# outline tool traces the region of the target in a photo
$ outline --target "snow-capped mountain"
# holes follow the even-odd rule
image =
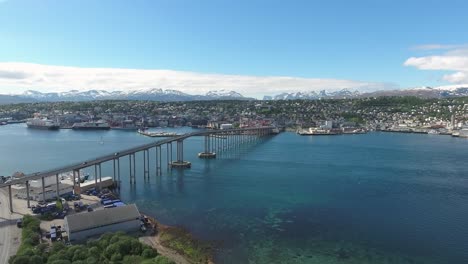
[[[328,98],[332,99],[337,99],[352,98],[357,97],[361,94],[357,91],[350,91],[347,89],[343,89],[338,91],[325,91],[327,90],[315,91],[300,92],[290,93],[282,93],[275,96],[268,96],[264,97],[264,100],[285,100],[306,99],[312,100],[317,99],[324,99]]]
[[[343,89],[338,91],[325,91],[327,90],[301,92],[283,93],[273,96],[265,96],[263,100],[284,100],[307,99],[311,100],[318,99],[334,99],[357,98],[371,97],[388,96],[415,96],[423,98],[440,98],[449,97],[468,96],[468,84],[466,85],[456,85],[433,87],[429,87],[427,86],[414,88],[395,90],[381,90],[372,92],[362,93],[358,91],[351,91],[347,89]]]
[[[116,91],[94,90],[83,91],[73,90],[65,92],[60,92],[44,93],[32,90],[26,91],[18,96],[18,97],[30,100],[39,101],[80,101],[103,100],[109,100],[113,99],[120,100],[141,100],[164,101],[182,101],[205,100],[216,100],[220,99],[225,100],[240,100],[253,99],[251,98],[247,98],[236,92],[223,90],[217,91],[211,91],[204,95],[192,95],[176,90],[169,89],[165,90],[158,88],[150,88],[145,89],[126,91]]]
[[[464,84],[462,85],[454,85],[434,87],[430,87],[426,86],[407,89],[397,90],[390,90],[378,91],[369,93],[365,93],[360,96],[363,97],[367,97],[390,96],[415,96],[423,98],[438,98],[451,97],[468,96],[468,84]]]
[[[183,101],[206,100],[255,100],[252,98],[245,97],[239,93],[234,91],[223,90],[211,91],[203,95],[192,95],[176,90],[169,89],[165,90],[158,88],[148,88],[139,90],[123,91],[90,90],[86,91],[72,90],[65,92],[57,92],[43,93],[38,91],[30,90],[18,95],[0,95],[0,104],[10,103],[33,102],[81,101],[102,100],[140,100],[163,101]],[[356,98],[386,96],[415,96],[423,98],[440,98],[449,97],[468,96],[468,84],[456,85],[433,87],[424,86],[415,88],[396,90],[385,90],[363,93],[346,89],[335,91],[326,91],[328,90],[283,93],[272,96],[265,96],[263,100],[288,100],[303,99],[307,100],[326,99],[335,99]]]
[[[245,98],[244,96],[237,92],[233,91],[221,90],[217,90],[219,91],[210,91],[204,96],[216,99],[220,99],[227,98],[231,99],[238,98]]]

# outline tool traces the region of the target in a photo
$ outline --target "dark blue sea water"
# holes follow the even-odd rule
[[[128,184],[128,159],[122,159],[122,200],[137,203],[141,210],[154,216],[165,224],[184,226],[201,239],[212,241],[216,246],[216,261],[222,263],[468,263],[468,140],[436,135],[373,133],[361,135],[302,137],[292,133],[283,133],[223,154],[215,160],[199,160],[195,155],[203,149],[203,138],[190,138],[185,143],[185,158],[193,163],[190,170],[166,172],[158,178],[154,174],[154,151],[151,152],[151,177],[149,182],[144,182],[141,165],[137,172],[137,184],[133,188]],[[109,153],[154,140],[131,132],[116,131],[80,132],[70,130],[42,131],[28,129],[23,125],[0,126],[0,175],[8,175],[16,171],[33,172],[52,168]],[[103,173],[110,176],[112,164],[104,164]],[[136,157],[142,162],[142,154]]]

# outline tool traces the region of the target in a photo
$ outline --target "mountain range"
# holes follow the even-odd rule
[[[176,90],[165,90],[157,88],[156,88],[129,91],[116,91],[94,90],[83,91],[73,90],[66,92],[53,92],[45,93],[33,90],[29,90],[17,95],[0,95],[0,104],[13,103],[46,102],[71,101],[111,100],[140,100],[163,101],[183,101],[206,100],[256,100],[253,98],[246,97],[237,92],[224,90],[211,91],[203,95],[192,95]],[[423,98],[440,98],[449,97],[468,96],[468,85],[452,85],[454,86],[424,87],[396,90],[383,90],[371,92],[365,92],[353,91],[346,89],[335,91],[325,91],[327,90],[316,91],[283,93],[272,96],[264,96],[263,100],[283,100],[306,99],[312,100],[319,99],[334,99],[357,98],[388,96],[415,96]]]
[[[424,87],[395,90],[382,90],[370,92],[365,92],[363,93],[356,90],[352,91],[345,89],[330,92],[325,90],[317,91],[300,92],[290,93],[282,93],[275,96],[265,96],[262,100],[283,100],[306,99],[312,100],[319,99],[336,99],[359,98],[389,96],[414,96],[422,98],[438,98],[453,97],[468,96],[468,84],[466,85],[458,85],[434,87]]]
[[[73,90],[66,92],[54,92],[46,93],[30,90],[18,95],[0,95],[0,103],[8,101],[9,98],[11,102],[47,102],[70,101],[112,100],[139,100],[162,101],[183,101],[206,100],[253,100],[253,98],[244,97],[244,96],[236,92],[223,90],[211,91],[203,95],[192,95],[176,90],[166,90],[155,88],[147,89],[127,91],[116,91],[94,90],[83,91]]]

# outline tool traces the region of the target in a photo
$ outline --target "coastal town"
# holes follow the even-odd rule
[[[464,97],[437,99],[423,99],[415,97],[377,97],[379,98],[308,100],[251,100],[166,102],[144,101],[111,101],[65,102],[0,105],[0,123],[4,125],[26,121],[29,127],[56,129],[74,129],[78,130],[89,129],[143,131],[148,128],[180,127],[185,126],[197,128],[220,129],[223,124],[229,124],[233,127],[246,127],[275,126],[304,135],[330,135],[360,133],[372,131],[437,134],[467,137],[468,99]]]
[[[380,98],[305,100],[224,100],[173,102],[139,101],[104,101],[9,104],[0,106],[0,124],[5,126],[25,122],[25,129],[38,129],[56,131],[62,129],[81,130],[114,130],[135,132],[148,137],[177,137],[179,133],[164,131],[170,128],[188,127],[204,130],[228,130],[234,128],[276,127],[277,131],[286,130],[301,136],[326,136],[369,133],[373,131],[443,135],[468,138],[468,98],[423,99],[414,97],[378,97]],[[163,225],[156,220],[140,212],[136,204],[127,204],[119,199],[119,181],[112,177],[95,178],[91,180],[88,172],[77,170],[77,175],[68,173],[57,175],[10,186],[9,195],[3,189],[0,193],[2,204],[15,208],[12,215],[5,206],[0,215],[16,223],[8,229],[2,228],[4,243],[5,256],[13,256],[16,251],[20,253],[10,259],[10,263],[20,263],[28,248],[37,247],[44,243],[75,245],[93,237],[110,236],[109,232],[123,231],[134,235],[128,236],[118,233],[113,239],[126,243],[141,243],[139,256],[131,256],[141,262],[147,257],[158,263],[211,263],[210,248],[180,229]],[[22,179],[25,175],[19,171],[10,176],[1,176],[0,185]],[[77,260],[92,262],[90,250],[82,248]],[[21,227],[34,242],[19,244]],[[125,263],[125,257],[102,249],[109,258]],[[37,252],[30,259],[45,258]],[[38,219],[37,227],[31,228]],[[38,217],[32,219],[27,215],[33,215]]]
[[[106,101],[12,104],[0,106],[0,123],[6,126],[19,123],[26,123],[25,129],[40,129],[54,131],[62,129],[83,130],[109,130],[132,131],[148,137],[175,137],[181,135],[163,130],[169,128],[190,127],[196,129],[221,131],[237,128],[273,127],[279,131],[284,130],[296,133],[300,136],[363,134],[373,131],[446,135],[468,138],[468,98],[424,99],[413,97],[382,97],[361,99],[321,100],[274,100],[266,101],[252,100],[169,102],[141,101]],[[89,238],[102,236],[101,241],[112,232],[122,231],[135,235],[129,236],[119,233],[111,238],[122,243],[142,243],[136,255],[129,254],[140,262],[147,257],[157,263],[211,263],[210,247],[192,238],[190,234],[176,228],[162,225],[152,218],[140,212],[136,204],[127,204],[119,199],[119,181],[113,177],[94,178],[90,181],[88,172],[77,170],[72,173],[58,174],[54,177],[44,177],[40,180],[32,180],[22,184],[9,185],[8,195],[3,189],[0,197],[4,205],[10,204],[11,215],[5,207],[1,216],[17,223],[9,229],[1,228],[5,234],[3,244],[11,246],[2,248],[8,251],[5,256],[20,252],[10,259],[10,263],[21,263],[26,250],[43,244],[61,242],[66,245],[79,244]],[[11,176],[1,177],[0,184],[8,184],[12,181],[21,181],[25,175],[19,171]],[[20,244],[19,231],[22,227],[32,242]],[[92,261],[89,249],[83,249],[83,253],[76,258],[81,261]],[[106,257],[127,263],[125,257],[112,251]],[[39,251],[28,259],[44,258]],[[150,130],[158,127],[158,132]],[[33,214],[38,218],[29,218]]]

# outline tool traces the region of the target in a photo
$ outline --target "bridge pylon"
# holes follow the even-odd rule
[[[213,139],[212,135],[205,135],[205,139],[204,144],[205,144],[204,148],[204,152],[197,153],[199,158],[207,159],[211,159],[216,158],[216,154],[214,151],[213,144],[212,143]]]
[[[177,150],[176,155],[177,153],[177,159],[174,161],[172,161],[169,163],[171,168],[181,168],[179,169],[191,168],[191,162],[187,161],[184,161],[183,154],[183,139],[181,139],[176,141],[177,143]]]

